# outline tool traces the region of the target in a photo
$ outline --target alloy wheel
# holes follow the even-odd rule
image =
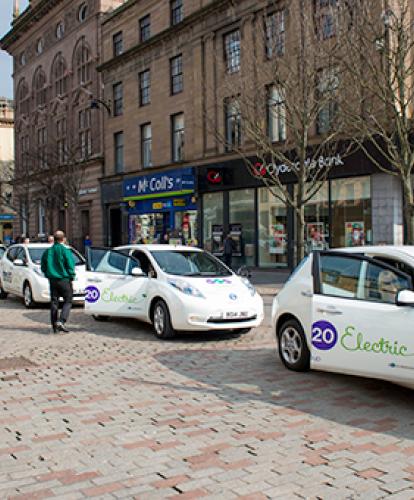
[[[24,291],[24,302],[26,307],[30,307],[32,305],[32,301],[33,302],[31,289],[29,285],[26,285]]]
[[[165,325],[165,314],[163,308],[159,305],[157,305],[154,312],[154,326],[155,330],[158,335],[162,335],[164,331]]]
[[[281,336],[281,353],[285,361],[290,365],[295,363],[301,358],[302,352],[302,339],[300,334],[294,327],[290,326],[282,331]]]

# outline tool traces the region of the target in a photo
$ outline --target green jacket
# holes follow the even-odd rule
[[[41,261],[41,270],[48,279],[63,279],[72,281],[75,277],[75,270],[74,261],[71,250],[62,244],[60,243],[55,243],[52,247],[48,249],[43,253]]]

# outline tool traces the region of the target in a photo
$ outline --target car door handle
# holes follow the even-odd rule
[[[88,278],[87,281],[93,283],[101,283],[102,281],[102,279],[96,278]]]
[[[316,311],[321,312],[336,315],[340,315],[344,313],[334,307],[320,307],[316,309],[318,310]]]
[[[308,298],[313,296],[313,293],[310,291],[302,291],[301,294],[302,296],[307,297],[308,297]]]

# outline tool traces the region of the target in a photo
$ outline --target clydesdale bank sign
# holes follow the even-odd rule
[[[297,161],[291,165],[285,164],[278,164],[272,163],[264,164],[261,162],[256,162],[251,169],[254,176],[259,177],[271,176],[276,177],[281,175],[290,173],[299,168],[301,162]],[[310,172],[316,169],[320,170],[340,166],[344,166],[343,160],[340,154],[332,156],[320,156],[314,159],[308,158],[305,162],[305,166]]]

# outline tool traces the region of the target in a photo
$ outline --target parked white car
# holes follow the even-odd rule
[[[94,248],[89,249],[87,255],[87,282],[85,302],[85,313],[93,315],[97,320],[112,317],[131,317],[153,324],[156,336],[163,339],[172,338],[176,331],[194,331],[227,330],[245,334],[252,328],[260,325],[264,316],[263,300],[247,278],[239,277],[212,255],[200,249],[182,246],[162,245],[129,245],[114,250]]]
[[[305,259],[292,275],[273,302],[272,319],[279,346],[279,356],[286,367],[298,371],[305,371],[309,368],[383,379],[414,388],[414,293],[413,289],[414,267],[414,246],[379,246],[341,249],[331,251],[315,252]]]
[[[1,244],[0,245],[0,260],[6,251],[6,249],[5,245]]]
[[[50,301],[50,297],[49,282],[43,274],[40,267],[42,255],[51,245],[47,243],[31,243],[27,244],[17,244],[9,247],[0,260],[0,299],[7,298],[9,293],[23,298],[24,303],[27,308],[31,308],[37,303],[46,303]],[[83,302],[85,294],[85,260],[75,249],[71,248],[75,264],[76,277],[73,283],[74,294],[73,295],[73,302]]]

